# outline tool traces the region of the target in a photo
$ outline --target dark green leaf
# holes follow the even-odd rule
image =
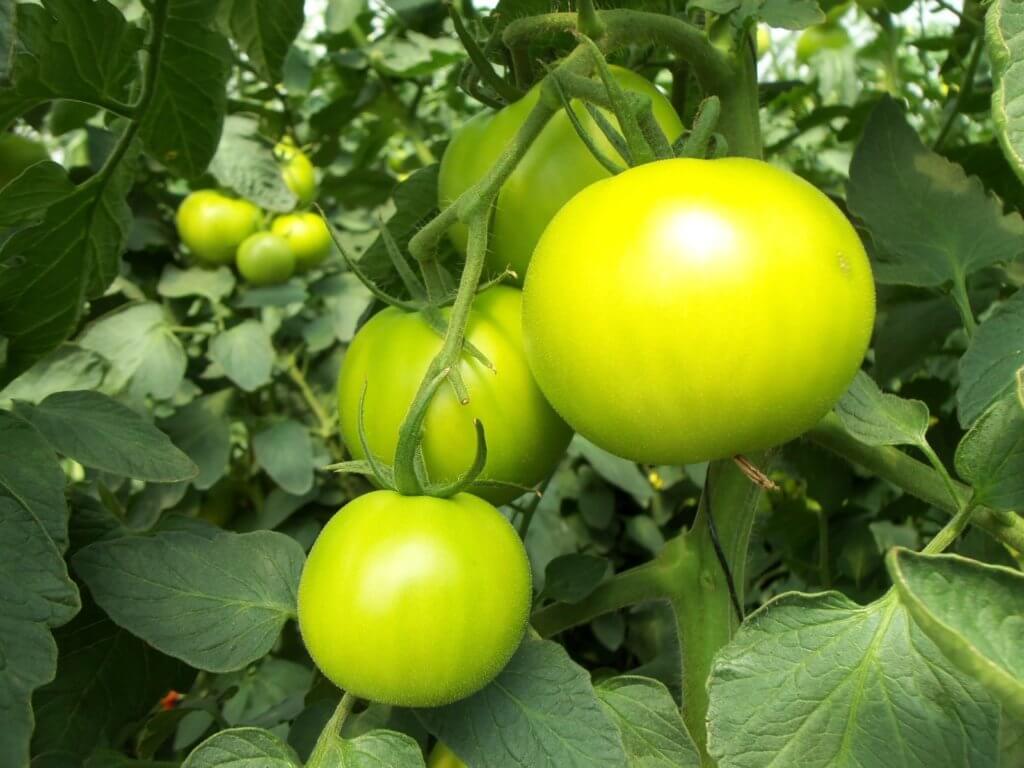
[[[555,558],[546,565],[543,596],[554,600],[571,603],[576,603],[588,596],[605,578],[611,572],[610,562],[604,558],[583,554],[570,554]]]
[[[282,78],[282,67],[289,48],[302,27],[304,19],[303,0],[232,0],[229,21],[233,37],[266,81],[277,82]]]
[[[620,676],[602,682],[596,689],[599,699],[619,727],[626,750],[628,768],[700,768],[701,762],[699,753],[682,720],[679,709],[665,685],[653,679],[636,676]]]
[[[1007,158],[1019,177],[1024,181],[1024,98],[1024,5],[1016,0],[996,0],[989,8],[986,18],[986,42],[995,82],[992,98],[992,112],[1000,142]]]
[[[192,483],[200,490],[211,488],[227,471],[230,454],[230,422],[226,414],[232,398],[232,390],[222,391],[196,399],[161,424],[164,429],[178,447],[185,452],[199,468],[199,474]]]
[[[958,446],[955,460],[957,473],[974,488],[974,499],[978,504],[991,506],[1003,510],[1018,510],[1024,508],[1024,405],[1014,392],[988,409],[975,423]]]
[[[978,328],[960,362],[960,385],[957,391],[958,414],[962,425],[970,425],[988,407],[1013,389],[1016,371],[1024,365],[1024,290],[1020,290],[998,307]]]
[[[7,495],[24,509],[27,515],[36,522],[59,551],[64,552],[68,543],[68,516],[64,493],[65,477],[52,448],[33,426],[21,419],[0,410],[0,497]]]
[[[270,382],[275,357],[275,353],[269,333],[261,323],[255,320],[248,320],[213,338],[210,344],[209,353],[210,359],[218,364],[229,378],[245,391],[253,391]]]
[[[257,462],[284,491],[300,497],[312,488],[314,476],[313,449],[308,429],[300,423],[291,419],[278,422],[256,434],[253,438],[254,455]]]

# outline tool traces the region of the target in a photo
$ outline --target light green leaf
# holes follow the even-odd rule
[[[98,354],[71,343],[65,343],[43,358],[0,391],[0,400],[13,399],[36,403],[59,391],[96,389],[102,384],[108,363]]]
[[[325,23],[328,31],[333,34],[341,34],[348,30],[352,24],[366,8],[366,0],[328,0],[326,11]]]
[[[859,371],[850,387],[836,406],[836,412],[848,432],[863,443],[874,446],[897,445],[923,445],[927,443],[925,435],[929,424],[929,413],[927,405],[921,401],[904,399],[892,394],[882,392],[872,378],[863,371]]]
[[[579,435],[575,435],[570,448],[570,452],[577,452],[585,458],[597,473],[606,481],[630,494],[640,506],[645,507],[654,495],[654,491],[650,483],[635,463],[613,455],[595,445]]]
[[[1013,296],[997,307],[987,319],[979,326],[959,364],[960,384],[957,393],[958,412],[961,424],[966,427],[972,423],[994,402],[1013,390],[1017,370],[1024,366],[1024,290],[1018,290]]]
[[[344,739],[337,737],[330,739],[325,750],[306,764],[308,768],[390,768],[423,768],[424,764],[422,752],[416,741],[406,734],[386,730],[376,729],[352,739]]]
[[[253,448],[256,461],[284,491],[300,497],[311,489],[314,479],[314,469],[313,448],[308,429],[297,421],[290,419],[278,422],[256,434],[253,438]]]
[[[466,55],[464,48],[456,39],[444,37],[434,38],[408,29],[403,37],[388,36],[377,41],[369,52],[371,58],[380,69],[395,77],[421,77],[462,60]]]
[[[188,404],[162,423],[164,429],[175,444],[189,456],[199,469],[199,473],[192,483],[200,490],[210,489],[226,472],[230,455],[230,422],[226,414],[232,399],[231,389],[222,391],[199,398]]]
[[[255,320],[248,320],[215,337],[210,344],[209,357],[221,367],[226,375],[241,388],[246,391],[253,391],[270,382],[275,355],[270,335],[262,324]]]
[[[281,80],[284,60],[289,48],[301,29],[304,21],[303,0],[232,0],[229,21],[233,37],[267,82],[275,83]]]
[[[301,762],[291,747],[271,732],[257,728],[235,728],[218,732],[200,744],[184,761],[181,768],[301,768]]]
[[[997,0],[989,6],[986,16],[986,43],[995,82],[992,97],[992,113],[996,127],[996,133],[1007,159],[1020,178],[1024,182],[1024,4],[1016,0]]]
[[[612,716],[622,734],[627,756],[627,768],[700,768],[701,762],[700,755],[681,718],[679,709],[665,685],[653,679],[637,676],[618,676],[603,682],[595,689],[602,704]]]
[[[979,504],[1002,510],[1024,509],[1024,405],[1014,392],[994,404],[977,420],[962,440],[956,451],[955,464],[958,474],[971,485],[974,491],[973,499]]]
[[[982,563],[955,555],[929,556],[895,548],[887,555],[886,563],[901,600],[918,626],[962,672],[975,678],[990,690],[1014,717],[1024,721],[1024,574],[1008,568]]]
[[[287,212],[295,208],[297,199],[284,182],[279,161],[273,156],[273,143],[259,134],[259,122],[243,115],[232,115],[226,119],[223,135],[209,170],[222,186],[232,189],[240,195],[268,211]],[[234,9],[246,4],[241,0],[235,0]]]
[[[602,709],[586,672],[571,661],[563,648],[557,644],[527,637],[509,664],[496,680],[475,695],[445,707],[416,711],[427,728],[474,768],[501,768],[512,765],[537,768],[621,768],[626,760],[622,739],[607,713]]]
[[[95,600],[115,622],[165,653],[203,670],[222,673],[239,669],[268,653],[286,620],[295,616],[297,587],[304,558],[301,547],[290,537],[272,531],[241,534],[221,532],[209,537],[176,531],[96,542],[77,552],[72,561],[76,573],[85,581]]]
[[[159,294],[167,298],[180,298],[192,296],[201,296],[214,303],[218,303],[231,294],[236,284],[236,280],[231,270],[223,266],[214,270],[194,267],[183,270],[169,263],[162,273],[156,290]]]
[[[910,619],[893,593],[867,606],[859,606],[838,593],[812,595],[790,594],[777,598],[749,617],[735,637],[718,655],[710,676],[709,751],[722,768],[758,768],[799,766],[803,768],[842,768],[904,766],[933,766],[937,768],[980,768],[997,765],[999,709],[980,685],[958,671]]]
[[[757,16],[769,26],[791,30],[800,30],[824,22],[825,16],[816,0],[763,0]]]

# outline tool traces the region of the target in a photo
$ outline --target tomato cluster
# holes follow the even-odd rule
[[[198,265],[212,267],[234,263],[242,277],[252,285],[269,285],[287,281],[294,273],[317,266],[331,253],[332,243],[327,225],[319,215],[304,210],[277,217],[266,231],[264,213],[250,201],[232,198],[214,190],[200,190],[187,196],[177,211],[176,222],[180,238]],[[274,151],[281,164],[283,180],[302,205],[308,205],[316,198],[316,173],[307,156],[294,146],[282,142]]]
[[[458,369],[468,400],[443,383],[427,406],[419,452],[419,473],[431,488],[457,486],[477,452],[476,421],[483,425],[488,449],[481,473],[449,499],[376,490],[351,502],[330,520],[311,551],[299,589],[299,624],[310,655],[331,681],[358,696],[394,705],[436,706],[470,694],[491,680],[512,655],[525,630],[532,594],[529,562],[517,532],[494,506],[543,481],[556,467],[574,430],[612,453],[640,462],[680,464],[728,457],[780,444],[808,429],[831,408],[852,379],[868,346],[874,315],[874,287],[865,249],[844,214],[817,189],[791,173],[751,159],[660,160],[608,177],[562,114],[554,118],[502,188],[494,214],[490,262],[495,271],[511,264],[525,275],[525,288],[490,287],[475,296]],[[431,362],[440,351],[450,312],[389,307],[362,326],[346,353],[338,383],[339,428],[351,455],[376,466],[395,457],[400,429]],[[472,121],[452,140],[442,163],[439,194],[449,203],[480,178],[539,96],[533,91],[516,104]],[[678,118],[652,84],[619,69],[614,75],[626,89],[651,95],[655,116],[672,139],[681,129]],[[431,765],[458,765],[455,756],[439,746]],[[465,230],[456,226],[450,236],[464,246]]]

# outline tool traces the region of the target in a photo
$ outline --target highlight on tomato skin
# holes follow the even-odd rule
[[[496,677],[515,652],[525,632],[532,598],[532,577],[526,551],[514,527],[488,502],[464,493],[445,499],[423,496],[404,496],[384,489],[356,498],[336,513],[321,532],[307,558],[298,590],[298,622],[307,650],[324,675],[343,690],[368,701],[410,707],[436,707],[469,696]]]

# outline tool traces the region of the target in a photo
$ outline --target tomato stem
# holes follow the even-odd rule
[[[337,759],[336,752],[337,744],[341,739],[341,732],[345,722],[358,700],[352,693],[345,692],[341,698],[334,712],[320,734],[309,759],[306,764],[307,768],[328,768],[328,766],[335,765]]]

